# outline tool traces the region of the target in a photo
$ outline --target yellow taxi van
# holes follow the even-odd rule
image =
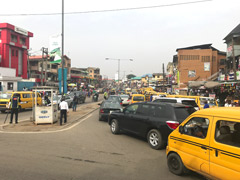
[[[0,94],[0,111],[3,113],[7,110],[9,109],[9,104],[10,100],[14,94],[15,95],[18,97],[19,97],[19,110],[30,108],[34,107],[33,106],[33,99],[34,95],[32,91],[18,91],[14,92],[9,92],[2,94]],[[37,102],[40,106],[42,103],[42,99],[40,94],[38,94],[37,101]]]
[[[146,101],[145,96],[141,94],[133,94],[131,99],[131,103],[129,104],[133,104],[134,103]]]
[[[168,140],[167,152],[166,150],[168,167],[171,172],[177,175],[183,175],[188,169],[201,174],[211,179],[218,179],[231,180],[240,179],[240,109],[236,107],[221,107],[219,108],[210,108],[197,111],[190,115],[186,120],[182,122],[180,126],[169,135]]]

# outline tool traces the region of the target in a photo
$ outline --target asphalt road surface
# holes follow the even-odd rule
[[[9,180],[60,180],[108,180],[118,179],[135,180],[167,179],[171,180],[186,179],[203,179],[198,174],[192,173],[182,177],[176,176],[168,171],[166,160],[165,150],[152,150],[144,140],[128,135],[123,134],[119,135],[113,135],[110,131],[109,125],[105,122],[98,122],[98,111],[95,111],[76,126],[66,131],[51,133],[23,134],[5,133],[0,133],[0,179]]]

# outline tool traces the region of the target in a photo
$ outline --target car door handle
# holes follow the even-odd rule
[[[201,146],[202,149],[207,150],[207,147],[205,146]]]
[[[218,157],[218,150],[216,148],[215,152],[215,156]]]

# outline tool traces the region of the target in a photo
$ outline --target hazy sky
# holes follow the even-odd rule
[[[118,69],[117,61],[106,61],[105,58],[126,59],[133,59],[133,62],[129,61],[121,61],[120,65],[121,69],[121,76],[131,73],[140,76],[147,73],[155,73],[162,72],[162,62],[166,64],[172,61],[173,56],[178,48],[209,43],[212,43],[214,47],[222,51],[226,51],[226,46],[222,39],[234,28],[240,23],[240,5],[239,0],[214,0],[210,1],[192,4],[126,11],[121,11],[94,13],[86,13],[70,15],[65,15],[65,54],[69,56],[72,60],[72,67],[99,67],[102,75],[113,78]],[[34,33],[34,37],[30,40],[30,47],[35,54],[43,47],[49,47],[49,36],[61,33],[61,15],[46,16],[0,16],[0,22],[6,22],[20,27]],[[65,12],[77,12],[114,9],[164,5],[187,2],[193,2],[198,0],[102,0],[65,0]],[[43,13],[61,13],[61,0],[6,0],[1,2],[1,10],[0,14],[20,14]]]

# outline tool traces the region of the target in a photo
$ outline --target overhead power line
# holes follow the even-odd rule
[[[177,6],[191,4],[200,3],[205,2],[212,1],[214,0],[200,0],[198,1],[184,2],[180,3],[170,4],[161,5],[151,6],[140,7],[126,8],[115,9],[103,10],[97,10],[87,11],[73,12],[69,12],[63,13],[67,15],[79,14],[96,13],[108,12],[121,11],[137,10],[144,9],[159,8],[164,7]],[[36,14],[0,14],[0,16],[42,16],[57,15],[61,15],[61,13],[38,13]]]

